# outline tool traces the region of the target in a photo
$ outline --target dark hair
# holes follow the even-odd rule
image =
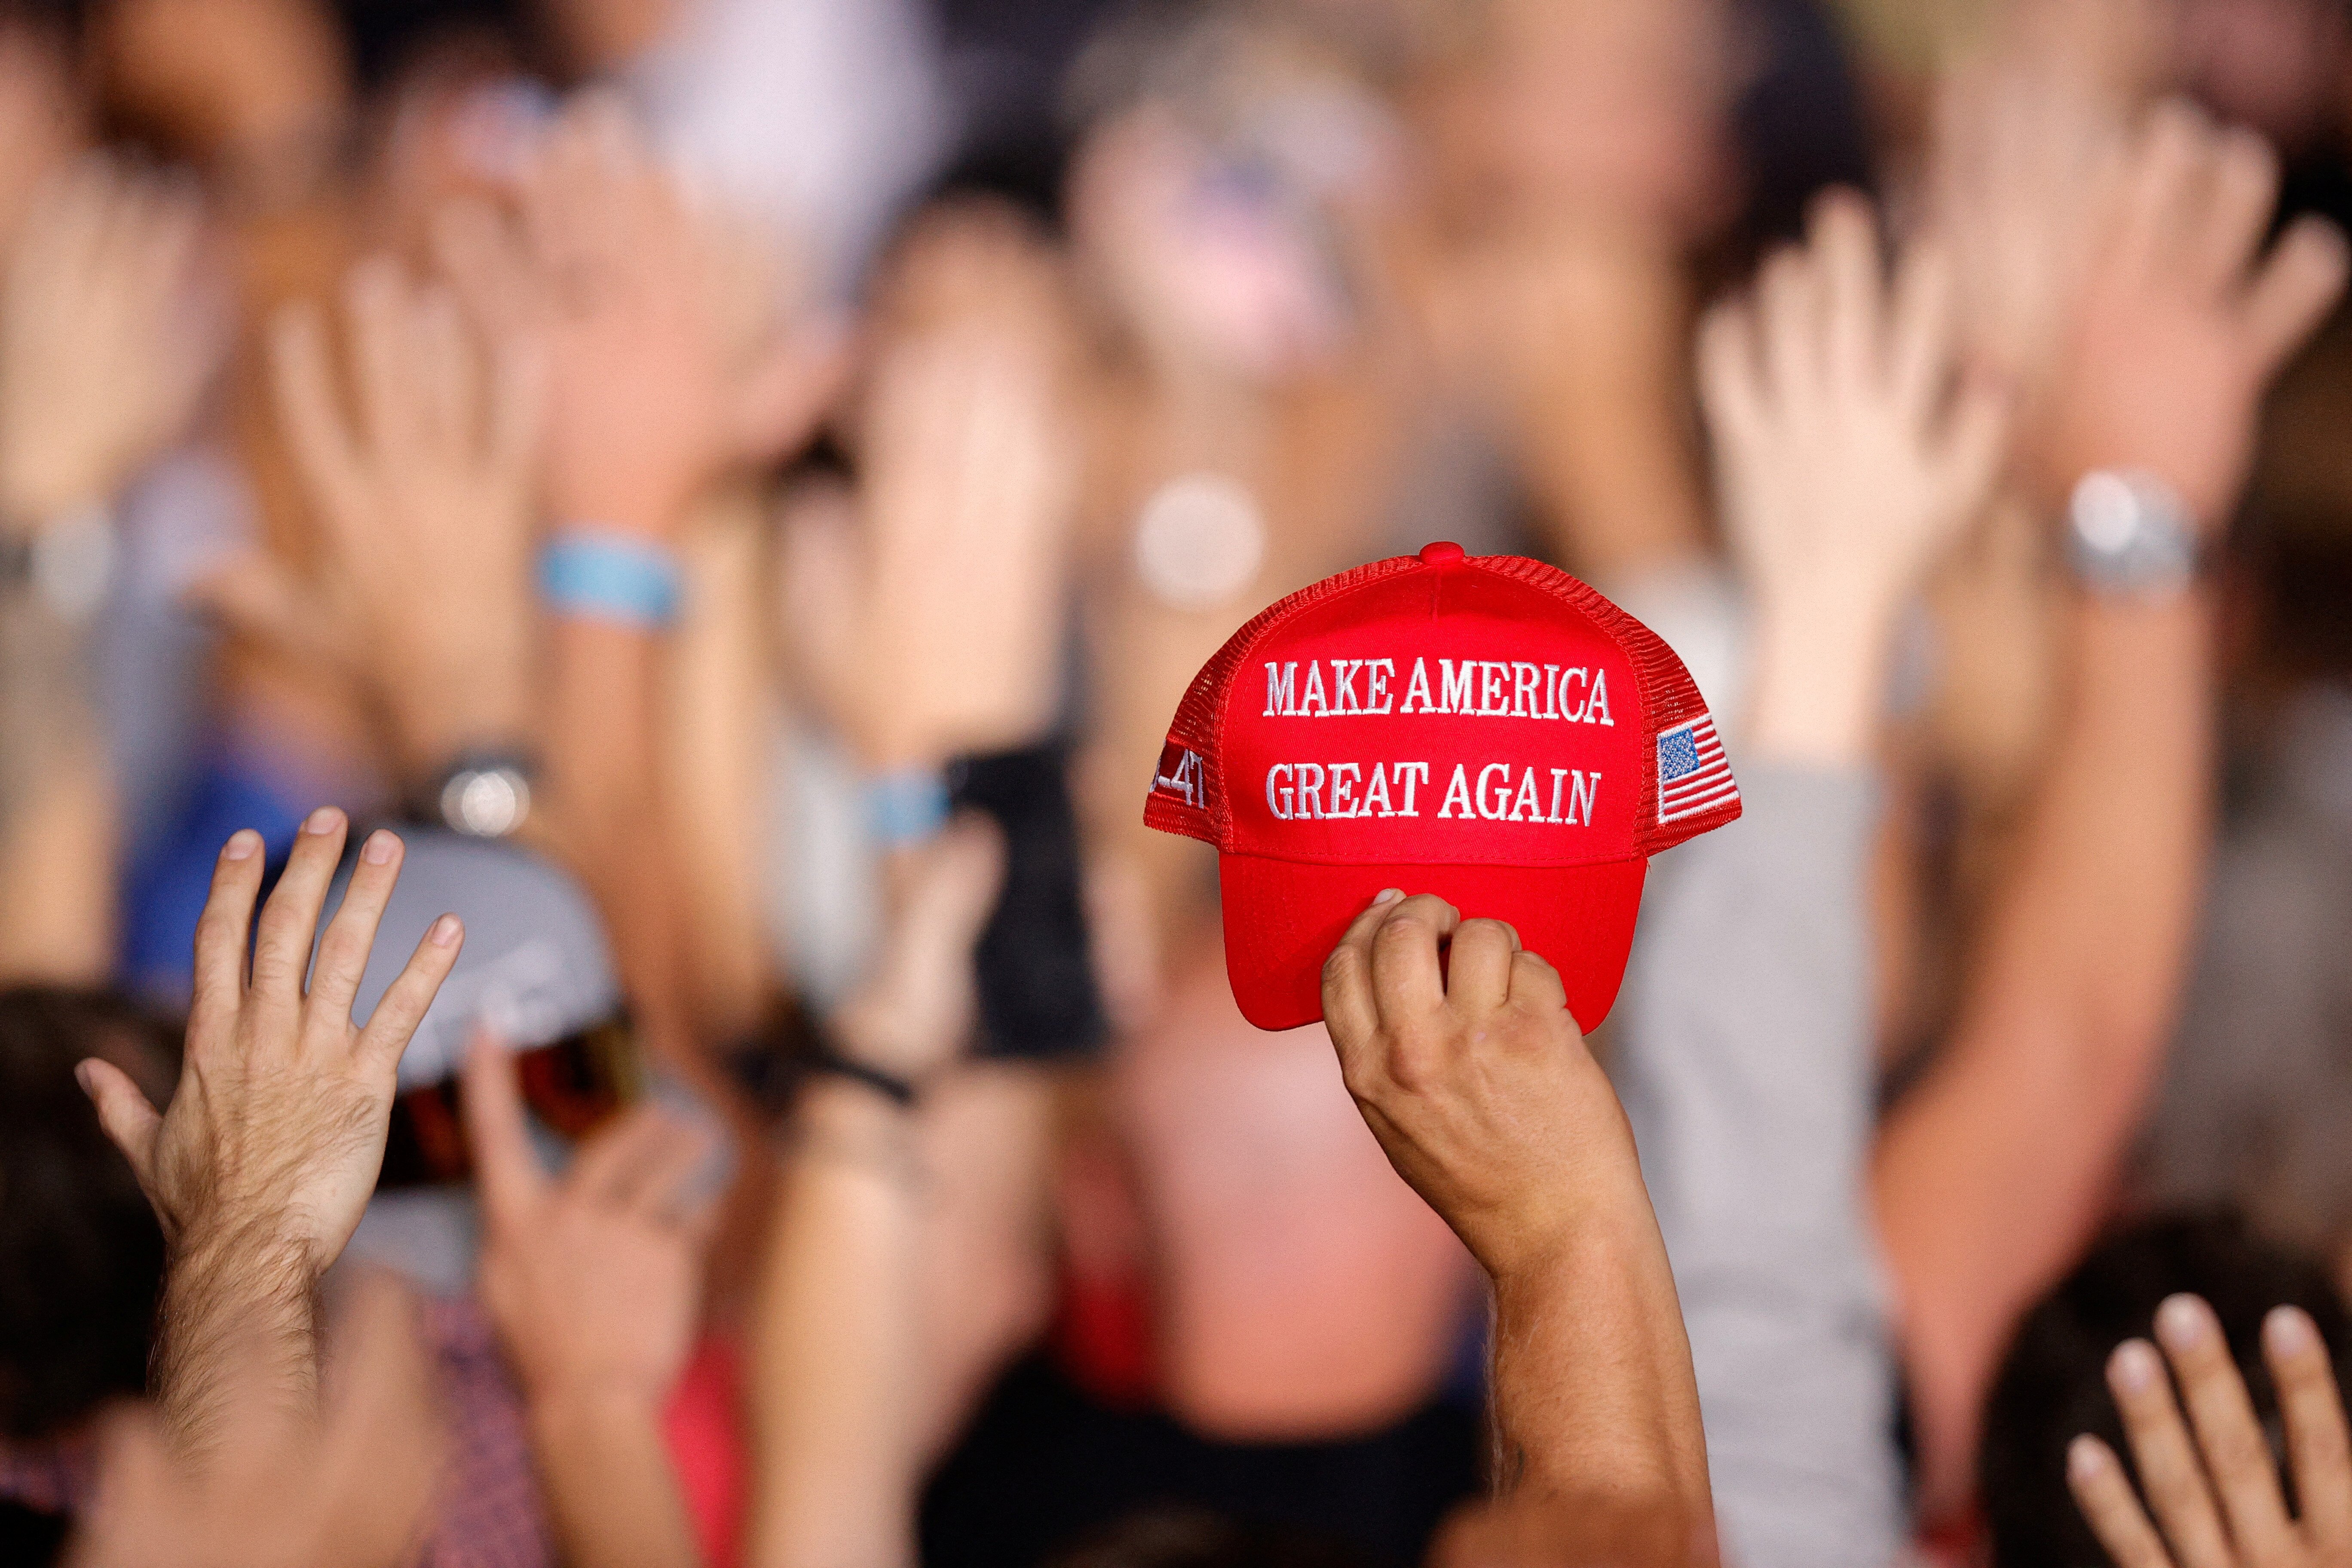
[[[163,1263],[163,1237],[128,1164],[106,1137],[74,1076],[77,1062],[95,1055],[121,1067],[154,1097],[167,1095],[177,1068],[178,1026],[109,993],[47,987],[0,989],[0,1436],[26,1441],[57,1433],[110,1398],[142,1390]]]
[[[2322,1265],[2260,1238],[2240,1215],[2224,1212],[2165,1217],[2140,1224],[2098,1247],[2026,1316],[2009,1349],[1990,1397],[1979,1454],[1979,1476],[1993,1561],[2000,1568],[2106,1568],[2109,1560],[2078,1513],[2065,1481],[2066,1447],[2081,1432],[2099,1435],[2129,1464],[2129,1451],[2104,1376],[2108,1355],[2125,1339],[2149,1334],[2157,1306],[2171,1293],[2189,1291],[2205,1298],[2218,1316],[2261,1420],[2277,1443],[2278,1403],[2260,1351],[2261,1325],[2272,1307],[2289,1303],[2309,1312],[2335,1360],[2339,1384],[2352,1362],[2352,1321]]]

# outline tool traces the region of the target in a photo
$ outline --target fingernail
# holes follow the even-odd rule
[[[444,914],[436,921],[429,933],[429,939],[436,947],[446,948],[456,943],[462,932],[462,924],[454,914]]]
[[[2207,1310],[2197,1298],[2187,1294],[2177,1294],[2168,1298],[2159,1306],[2156,1317],[2157,1336],[2169,1350],[2189,1351],[2202,1343],[2208,1330]]]
[[[251,857],[260,849],[262,841],[259,833],[250,829],[240,829],[232,835],[223,849],[223,858],[234,861],[240,861]]]
[[[92,1074],[89,1062],[86,1059],[76,1063],[74,1073],[78,1083],[86,1096],[94,1096]]]
[[[2086,1480],[2099,1474],[2105,1467],[2106,1456],[2103,1447],[2088,1434],[2075,1436],[2069,1445],[2067,1461],[2069,1475],[2078,1480]]]
[[[1404,896],[1401,889],[1391,888],[1379,892],[1372,901],[1373,907],[1380,907],[1401,900]]]
[[[2126,1342],[2118,1347],[2111,1360],[2110,1370],[2113,1380],[2121,1389],[2135,1393],[2144,1392],[2152,1387],[2160,1374],[2160,1364],[2155,1349],[2145,1341],[2135,1339]]]
[[[2265,1317],[2263,1331],[2266,1344],[2273,1354],[2283,1357],[2300,1355],[2308,1352],[2317,1342],[2315,1327],[2307,1313],[2293,1306],[2279,1306]]]
[[[341,820],[341,813],[332,806],[320,806],[313,811],[305,821],[302,831],[306,834],[323,836],[332,831]]]
[[[388,830],[380,829],[371,834],[362,850],[362,859],[372,865],[383,865],[391,860],[398,845],[397,837]]]

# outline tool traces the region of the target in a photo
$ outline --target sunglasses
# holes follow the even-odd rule
[[[625,1013],[616,1015],[551,1042],[514,1055],[522,1100],[537,1121],[568,1144],[576,1143],[642,1096],[643,1085],[634,1032]],[[471,1175],[470,1156],[464,1131],[460,1079],[454,1077],[403,1092],[394,1101],[378,1192],[464,1183]]]

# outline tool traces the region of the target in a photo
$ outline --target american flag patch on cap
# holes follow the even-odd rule
[[[1738,799],[1738,791],[1727,759],[1709,715],[1703,714],[1697,719],[1660,733],[1657,740],[1659,805],[1658,819],[1663,826]]]

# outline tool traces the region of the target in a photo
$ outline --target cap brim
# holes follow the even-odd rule
[[[1646,869],[1645,858],[1571,868],[1499,866],[1336,866],[1223,853],[1220,858],[1225,956],[1232,988],[1244,1017],[1262,1030],[1288,1030],[1321,1020],[1320,970],[1349,924],[1380,891],[1391,887],[1443,897],[1468,918],[1503,919],[1517,931],[1522,947],[1549,960],[1561,974],[1571,1012],[1587,1033],[1597,1027],[1613,1005],[1627,961]]]

